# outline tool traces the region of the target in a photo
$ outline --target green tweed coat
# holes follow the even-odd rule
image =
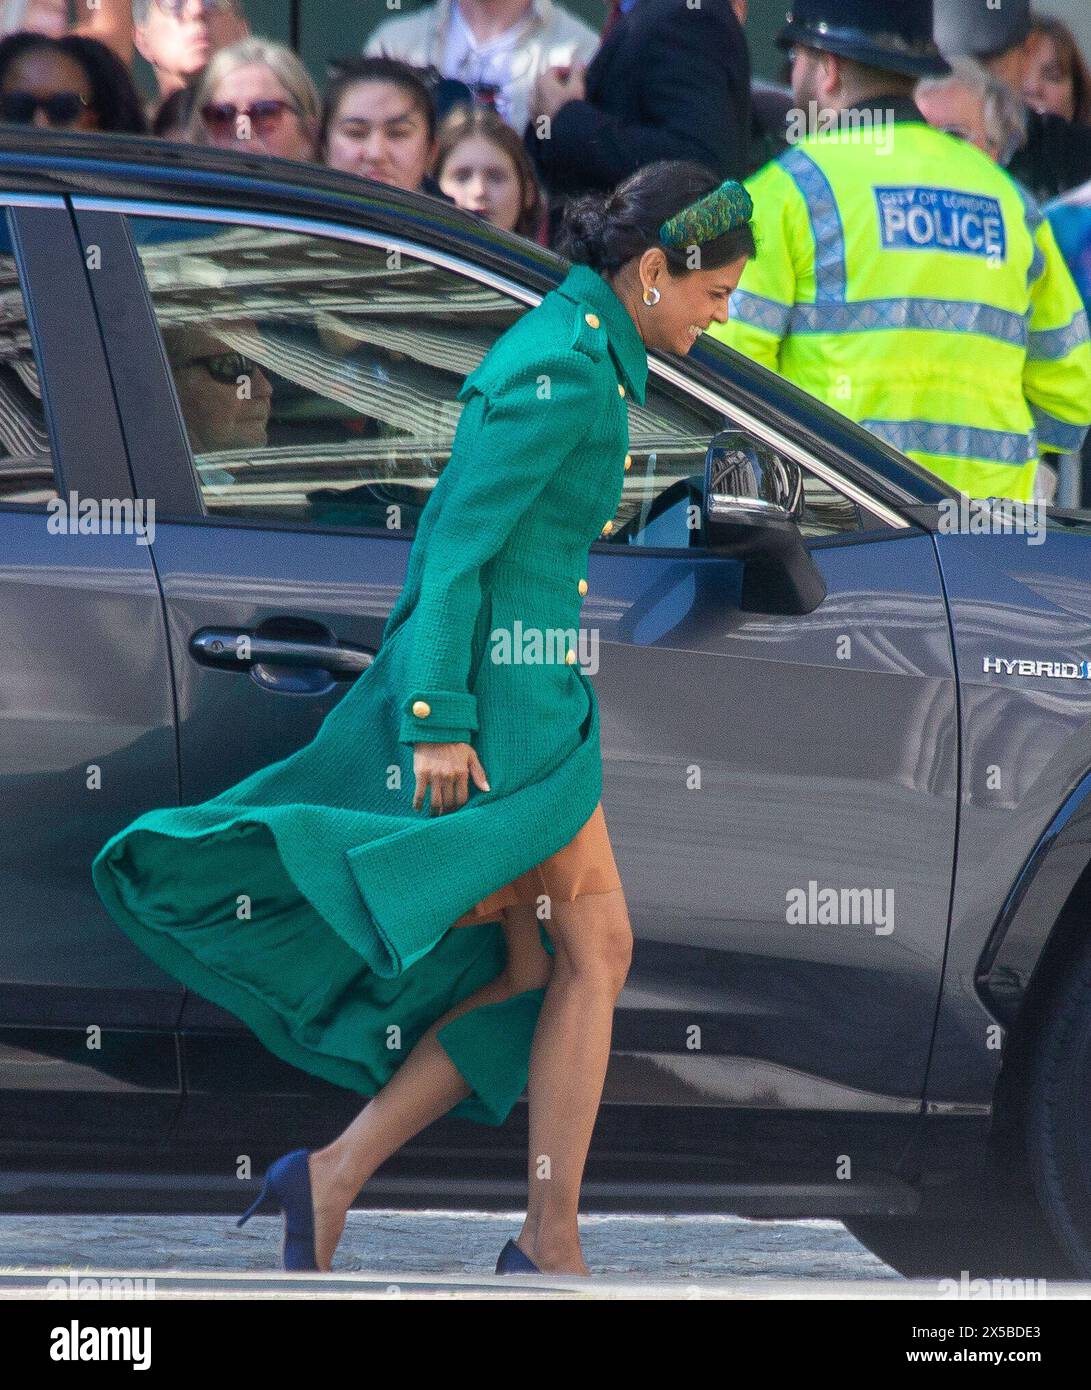
[[[558,287],[506,331],[459,389],[463,403],[449,461],[421,514],[403,589],[389,616],[376,658],[329,713],[309,744],[198,805],[149,810],[110,838],[92,862],[92,882],[114,918],[138,946],[183,983],[238,1016],[270,1050],[293,1065],[362,1094],[375,1094],[434,1020],[500,972],[507,954],[499,921],[449,929],[473,904],[563,847],[590,817],[602,793],[598,708],[591,682],[575,661],[588,549],[615,515],[625,472],[628,396],[643,404],[648,373],[645,346],[626,308],[598,273],[577,264]],[[533,990],[462,1014],[437,1035],[472,1091],[451,1113],[486,1124],[501,1125],[526,1085],[530,1045],[545,991]],[[473,743],[491,783],[452,813],[414,810],[413,744],[457,739]],[[537,661],[531,657],[534,629],[542,633]]]

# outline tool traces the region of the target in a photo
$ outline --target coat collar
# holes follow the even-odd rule
[[[587,305],[598,313],[606,329],[608,346],[626,385],[640,405],[644,405],[648,370],[647,353],[644,342],[628,310],[604,278],[589,266],[575,263],[555,291],[579,306]]]
[[[877,95],[853,104],[846,110],[858,112],[868,111],[876,124],[912,121],[926,123],[926,118],[911,98],[894,93]]]

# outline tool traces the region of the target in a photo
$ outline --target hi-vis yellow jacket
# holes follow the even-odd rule
[[[1076,451],[1091,424],[1091,352],[1087,314],[1049,226],[1029,193],[978,149],[926,124],[914,104],[891,96],[867,103],[890,113],[890,123],[873,128],[843,112],[836,129],[808,136],[748,179],[758,249],[730,300],[730,322],[708,331],[842,411],[969,495],[1031,499],[1039,451]]]

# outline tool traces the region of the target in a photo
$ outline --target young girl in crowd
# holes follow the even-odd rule
[[[545,244],[546,229],[542,194],[530,160],[518,135],[490,107],[461,105],[454,108],[440,125],[436,174],[440,188],[460,206],[477,213],[495,225]]]

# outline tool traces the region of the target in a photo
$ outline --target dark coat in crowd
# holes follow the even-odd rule
[[[553,118],[548,138],[538,138],[533,119],[526,126],[525,142],[556,208],[566,196],[589,190],[609,190],[638,169],[659,159],[697,159],[723,178],[743,178],[749,171],[750,94],[751,72],[747,40],[728,0],[705,0],[693,8],[683,0],[640,0],[615,23],[586,70],[586,99],[566,103]]]
[[[1008,164],[1008,171],[1031,191],[1039,202],[1046,202],[1091,180],[1091,127],[1066,121],[1062,117],[1049,114],[1044,115],[1028,108],[1027,140]]]

